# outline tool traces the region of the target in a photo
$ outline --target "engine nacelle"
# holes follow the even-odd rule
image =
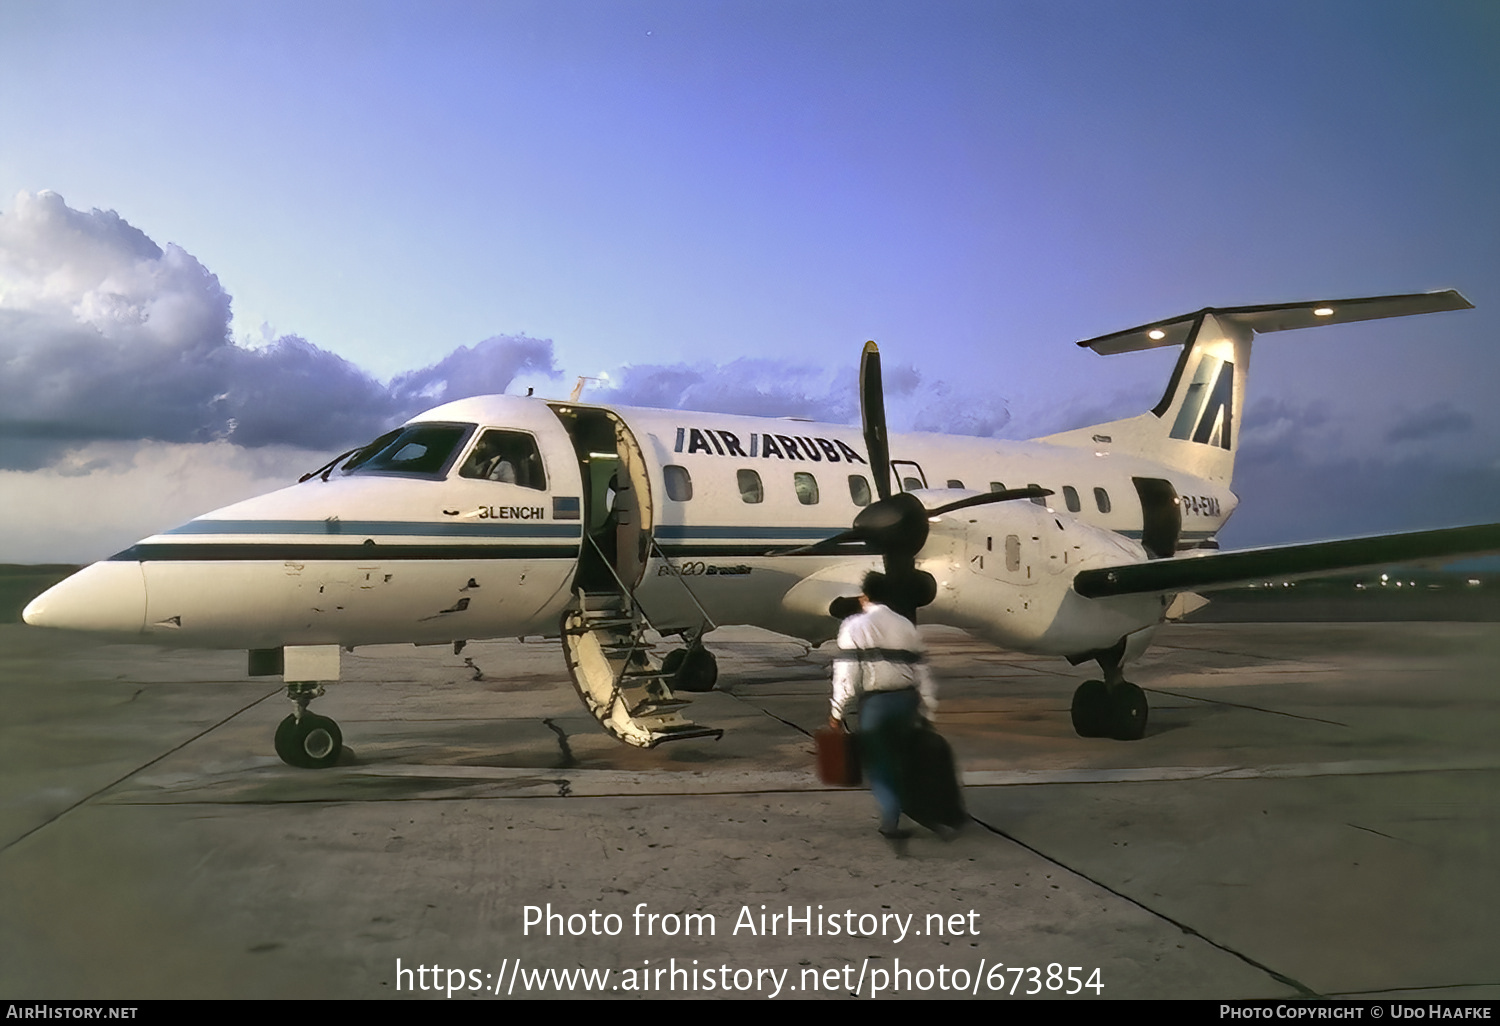
[[[1073,591],[1072,581],[1078,570],[1132,564],[1148,559],[1142,545],[1121,535],[1061,516],[1030,503],[1010,502],[969,508],[935,518],[918,564],[938,581],[937,597],[922,613],[922,620],[957,626],[1000,646],[1036,653],[1069,656],[1110,648],[1123,637],[1160,622],[1165,609],[1160,595],[1137,595],[1105,600],[1087,599]]]

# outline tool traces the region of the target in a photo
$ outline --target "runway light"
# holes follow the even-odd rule
[[[1148,332],[1148,337],[1153,340],[1160,340],[1165,338],[1165,332],[1160,329],[1154,329]]]
[[[1326,307],[1320,307],[1313,310],[1314,315],[1320,317],[1328,317],[1333,315],[1334,311],[1332,308]]]

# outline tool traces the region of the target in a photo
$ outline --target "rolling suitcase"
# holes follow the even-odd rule
[[[914,821],[935,832],[944,833],[959,830],[968,822],[951,747],[926,721],[912,730],[905,752],[900,781],[900,795],[903,812]]]

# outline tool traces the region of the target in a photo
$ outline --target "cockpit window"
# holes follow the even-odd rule
[[[411,425],[381,437],[354,455],[344,469],[344,473],[365,474],[394,474],[437,478],[442,476],[463,444],[474,429],[474,425],[462,424],[424,423]]]
[[[343,467],[345,473],[355,470],[384,449],[403,430],[398,428],[380,436],[375,440],[353,453]]]
[[[484,431],[458,473],[461,477],[507,483],[538,490],[546,490],[546,478],[536,440],[532,435],[517,431],[491,429]]]

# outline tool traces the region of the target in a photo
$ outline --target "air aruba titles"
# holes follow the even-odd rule
[[[841,439],[751,432],[746,447],[736,434],[726,430],[678,426],[673,452],[690,454],[699,453],[746,458],[772,458],[834,463],[841,462],[866,464],[867,460]]]

